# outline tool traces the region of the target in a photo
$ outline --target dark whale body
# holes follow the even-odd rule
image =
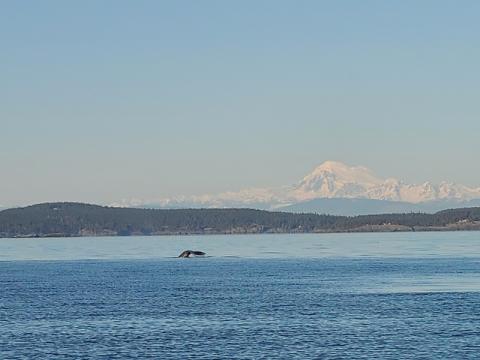
[[[192,255],[199,256],[205,255],[205,253],[201,251],[185,250],[177,257],[182,258],[188,258]]]

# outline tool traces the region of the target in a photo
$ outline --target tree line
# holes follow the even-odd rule
[[[434,214],[418,213],[367,215],[349,217],[317,214],[299,214],[248,209],[154,209],[120,208],[77,203],[46,203],[20,208],[14,208],[0,211],[0,237],[37,236],[82,236],[105,235],[147,235],[170,234],[241,233],[337,232],[371,230],[425,230],[446,227],[453,224],[459,229],[480,221],[480,208],[468,208],[445,210]]]

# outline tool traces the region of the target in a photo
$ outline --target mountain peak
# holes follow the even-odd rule
[[[272,208],[287,204],[293,204],[318,198],[347,198],[398,201],[413,203],[419,203],[431,201],[469,201],[473,199],[480,199],[480,188],[472,188],[459,184],[443,182],[438,185],[427,181],[421,184],[410,184],[394,178],[385,179],[374,174],[369,168],[362,166],[351,166],[339,161],[328,160],[318,166],[294,186],[277,188],[255,189],[248,189],[211,195],[206,195],[186,197],[179,197],[171,199],[162,199],[156,202],[165,207],[240,207],[245,206],[261,208]]]
[[[473,189],[460,185],[443,183],[436,185],[428,181],[421,184],[406,184],[394,178],[384,179],[375,175],[371,170],[363,166],[350,166],[338,161],[325,161],[300,181],[293,191],[294,198],[304,201],[316,198],[364,198],[368,199],[402,201],[414,203],[444,199],[467,200],[480,198],[480,189]]]
[[[328,160],[317,166],[318,167],[314,170],[329,170],[331,171],[339,169],[346,169],[351,167],[342,162],[338,161],[330,160]]]
[[[373,187],[378,186],[384,182],[384,180],[374,175],[368,168],[361,166],[350,166],[338,161],[326,161],[314,169],[313,172],[304,177],[300,183],[295,187],[295,195],[303,199],[308,199],[316,197],[357,197],[364,196],[367,190]]]
[[[329,160],[324,162],[318,166],[313,170],[314,174],[316,172],[329,172],[341,174],[342,173],[353,172],[358,171],[371,172],[369,169],[363,166],[351,166],[342,162],[338,161]]]
[[[344,163],[343,162],[328,160],[317,166],[311,174],[316,174],[326,172],[333,173],[340,177],[350,177],[362,175],[366,175],[370,178],[375,182],[378,182],[378,180],[382,180],[375,176],[371,170],[366,167],[362,166],[351,166]]]

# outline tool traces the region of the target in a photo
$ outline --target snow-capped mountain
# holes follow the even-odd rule
[[[379,188],[385,181],[377,177],[367,168],[359,166],[351,167],[339,162],[327,161],[313,170],[313,171],[302,179],[292,190],[295,199],[302,201],[317,198],[365,198],[368,191]]]
[[[293,190],[296,200],[310,200],[316,198],[355,198],[396,201],[415,203],[438,200],[448,200],[467,201],[480,198],[480,188],[470,188],[466,186],[452,183],[443,182],[437,185],[427,182],[420,184],[408,184],[393,178],[383,179],[373,174],[369,169],[359,166],[351,167],[339,162],[327,161],[318,167],[310,174],[305,177]]]
[[[443,201],[450,203],[467,202],[476,199],[480,199],[480,188],[470,188],[464,185],[444,182],[437,184],[426,182],[422,184],[409,184],[394,178],[384,179],[376,175],[368,168],[361,166],[349,166],[343,163],[335,161],[326,161],[307,175],[296,185],[277,188],[257,188],[205,195],[153,200],[147,201],[135,200],[134,202],[126,201],[111,205],[122,206],[145,206],[169,208],[202,207],[247,207],[263,209],[274,209],[317,199],[365,199],[401,202],[415,204]]]

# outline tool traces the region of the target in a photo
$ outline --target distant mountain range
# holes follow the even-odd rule
[[[384,179],[375,175],[371,170],[362,166],[349,166],[343,163],[334,161],[326,161],[311,172],[295,185],[276,188],[259,188],[247,189],[235,192],[226,192],[218,194],[160,199],[156,201],[143,201],[118,203],[111,205],[162,208],[225,208],[229,207],[242,208],[250,208],[285,211],[326,213],[340,215],[351,215],[410,212],[435,212],[441,209],[480,206],[480,188],[471,188],[460,184],[445,182],[434,184],[427,182],[420,184],[409,184],[393,178]]]

